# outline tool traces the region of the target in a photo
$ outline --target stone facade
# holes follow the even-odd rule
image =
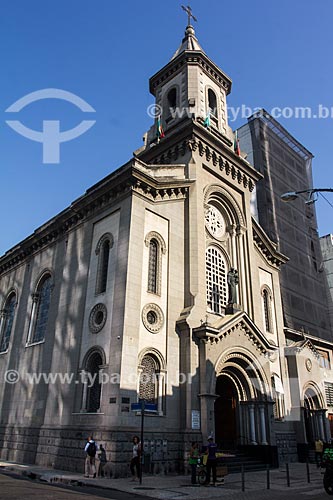
[[[150,468],[156,472],[183,470],[191,440],[205,441],[212,432],[221,448],[241,447],[278,457],[286,440],[306,446],[313,441],[315,431],[326,441],[329,437],[321,358],[316,349],[317,341],[294,329],[285,337],[280,285],[281,268],[289,260],[250,213],[255,186],[263,175],[234,151],[232,130],[228,127],[225,99],[232,82],[206,55],[196,41],[192,27],[187,27],[184,40],[175,57],[150,80],[151,89],[163,110],[162,123],[167,137],[156,137],[156,127],[147,132],[145,145],[135,153],[132,160],[87,190],[85,194],[0,259],[1,348],[0,357],[0,444],[2,458],[75,470],[83,470],[83,448],[87,435],[93,432],[97,441],[105,445],[113,476],[128,474],[132,435],[139,433],[140,418],[130,407],[141,398],[156,404],[156,412],[145,417],[144,448]],[[165,107],[193,107],[191,114],[173,115]],[[236,269],[239,279],[230,284],[230,271]],[[208,113],[212,114],[209,128],[203,124]],[[324,346],[331,353],[332,346],[327,340]],[[325,380],[333,380],[330,369]],[[295,457],[294,445],[289,453]]]

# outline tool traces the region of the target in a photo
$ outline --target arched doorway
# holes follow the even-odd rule
[[[220,396],[216,399],[214,408],[215,418],[215,439],[220,449],[234,449],[237,444],[237,430],[238,424],[237,419],[238,397],[236,388],[232,380],[226,376],[220,375],[216,381],[216,393]]]
[[[315,440],[319,438],[325,440],[325,436],[323,416],[322,405],[319,394],[315,387],[310,386],[305,390],[304,397],[304,416],[305,432],[307,443],[314,443]]]
[[[271,406],[269,405],[267,389],[269,385],[265,374],[260,366],[250,353],[241,350],[237,352],[231,352],[224,354],[216,368],[215,387],[211,387],[218,397],[215,401],[214,409],[215,425],[215,438],[219,447],[225,450],[245,445],[269,444],[271,412]]]

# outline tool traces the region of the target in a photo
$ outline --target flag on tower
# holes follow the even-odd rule
[[[161,116],[159,116],[157,120],[157,135],[158,139],[162,138],[166,137],[165,136],[161,121]]]
[[[237,130],[235,131],[234,144],[234,151],[239,157],[240,155],[240,147],[239,143],[238,134]]]
[[[208,111],[206,118],[204,121],[204,126],[208,128],[209,126],[210,128],[210,111]]]

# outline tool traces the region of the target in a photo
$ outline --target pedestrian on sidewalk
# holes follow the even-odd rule
[[[141,444],[138,436],[134,436],[132,442],[133,440],[132,458],[130,464],[130,468],[132,476],[132,481],[136,481],[140,479],[141,467],[140,468],[141,452]]]
[[[92,436],[88,436],[87,442],[84,449],[86,455],[85,462],[85,477],[91,477],[96,478],[96,471],[95,458],[97,450],[97,444],[94,440]]]
[[[208,444],[206,450],[207,455],[208,453],[207,461],[206,470],[207,468],[206,479],[204,485],[208,486],[210,483],[211,472],[212,472],[213,480],[213,486],[215,486],[217,473],[216,466],[217,468],[217,459],[216,455],[217,449],[217,445],[214,441],[214,439],[212,435],[208,437]]]
[[[317,468],[319,468],[321,464],[322,460],[323,452],[324,445],[322,440],[318,437],[315,442],[315,458],[317,466]]]
[[[191,484],[193,485],[197,484],[196,475],[197,477],[197,467],[199,455],[198,443],[196,442],[192,442],[191,448],[189,456],[189,464],[191,467]]]

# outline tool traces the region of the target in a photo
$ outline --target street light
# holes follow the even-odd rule
[[[298,195],[307,193],[308,194],[308,198],[306,202],[304,203],[309,204],[315,203],[314,202],[318,199],[314,197],[314,194],[320,192],[333,192],[333,188],[316,188],[312,189],[309,189],[284,193],[280,196],[283,202],[290,202],[295,200],[300,196]]]

